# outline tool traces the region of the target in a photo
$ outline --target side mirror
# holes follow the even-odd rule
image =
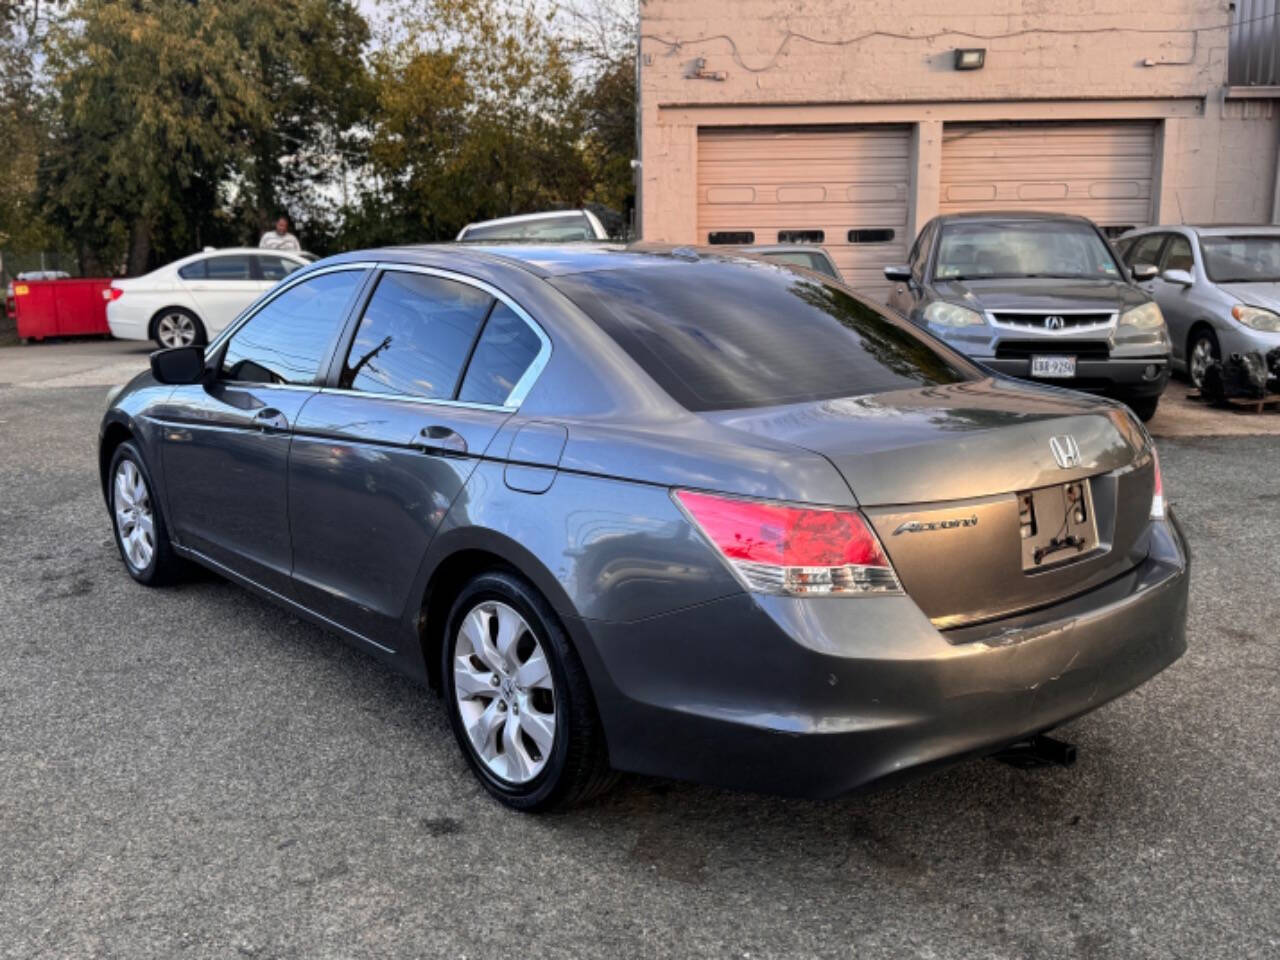
[[[1142,281],[1153,279],[1159,274],[1158,268],[1154,265],[1147,263],[1134,263],[1130,268],[1130,272],[1135,280]]]
[[[884,276],[889,280],[893,282],[909,282],[912,278],[911,267],[904,265],[891,265],[883,267]]]
[[[1187,270],[1173,269],[1168,269],[1162,275],[1163,279],[1167,282],[1184,286],[1191,286],[1194,282],[1192,275]]]
[[[159,350],[150,355],[150,359],[152,374],[158,382],[171,385],[194,384],[202,381],[205,374],[204,347],[194,345]]]

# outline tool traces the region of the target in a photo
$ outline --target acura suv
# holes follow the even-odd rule
[[[693,250],[449,246],[371,250],[334,257],[293,273],[211,343],[165,350],[112,401],[102,421],[98,459],[111,526],[127,574],[146,586],[168,582],[194,561],[279,604],[438,691],[464,757],[493,796],[522,811],[564,806],[599,792],[617,769],[818,798],[1033,738],[1128,691],[1174,662],[1184,651],[1189,555],[1167,504],[1152,438],[1127,409],[1107,400],[993,376],[938,340],[818,273]]]
[[[928,222],[917,238],[906,265],[885,267],[885,276],[895,284],[888,301],[892,308],[981,364],[1001,373],[1115,397],[1126,402],[1143,421],[1153,417],[1170,372],[1170,341],[1159,305],[1134,282],[1152,277],[1156,267],[1144,266],[1135,276],[1128,273],[1096,226],[1084,217],[1046,213],[973,213],[942,216]]]

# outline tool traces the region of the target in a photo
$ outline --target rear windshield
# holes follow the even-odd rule
[[[675,400],[692,412],[812,401],[959,382],[981,376],[969,363],[901,321],[893,320],[836,286],[767,264],[708,262],[586,273],[555,278],[551,281],[591,317]]]
[[[562,216],[538,218],[532,220],[499,222],[491,224],[467,227],[463,239],[467,241],[490,240],[533,240],[551,242],[562,242],[581,241],[594,239],[594,233],[587,218],[579,213],[569,213]]]

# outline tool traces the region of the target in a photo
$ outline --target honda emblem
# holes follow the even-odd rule
[[[1082,456],[1076,440],[1070,434],[1051,437],[1049,443],[1051,451],[1058,466],[1063,469],[1070,469],[1078,467],[1082,464]]]

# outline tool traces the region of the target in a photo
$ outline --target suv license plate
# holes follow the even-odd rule
[[[1075,376],[1076,370],[1076,356],[1056,356],[1034,355],[1031,359],[1031,375],[1036,377],[1053,378],[1071,378]]]

